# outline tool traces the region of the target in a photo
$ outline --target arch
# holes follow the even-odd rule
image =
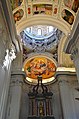
[[[64,20],[61,19],[61,20],[53,18],[54,17],[44,16],[40,15],[42,16],[36,16],[29,18],[28,18],[22,22],[23,21],[17,23],[19,24],[16,24],[16,27],[18,34],[27,27],[31,26],[32,25],[39,25],[37,24],[42,25],[51,25],[58,28],[59,29],[64,33],[66,37],[64,41],[64,39],[65,38],[61,39],[60,45],[59,43],[58,54],[59,64],[62,64],[62,57],[63,59],[62,54],[64,45],[67,37],[70,32],[70,28],[69,24],[65,23]],[[61,62],[60,60],[61,58]]]
[[[40,59],[40,61],[43,61],[44,60],[45,62],[44,64],[47,64],[46,67],[48,67],[48,61],[50,61],[51,63],[53,63],[53,67],[50,68],[55,68],[52,72],[53,75],[51,75],[52,77],[50,77],[50,75],[48,75],[47,73],[43,75],[41,74],[43,76],[43,79],[42,80],[43,80],[43,83],[47,83],[48,82],[54,81],[55,79],[54,79],[54,73],[56,72],[57,64],[56,60],[53,58],[53,55],[51,53],[48,53],[46,52],[46,53],[31,53],[31,54],[28,54],[28,56],[27,57],[29,57],[24,61],[24,63],[23,63],[23,70],[26,70],[26,72],[29,70],[31,71],[30,69],[31,69],[31,66],[29,65],[29,62],[30,64],[32,63],[33,64],[35,65],[37,60],[39,61],[38,59]],[[28,82],[36,83],[37,82],[37,79],[35,78],[35,76],[31,76],[30,78],[29,75],[27,75],[28,77],[26,77],[26,81],[28,81]],[[37,71],[39,72],[39,70],[42,70],[39,68],[38,70],[36,68],[35,73]],[[28,65],[28,69],[26,70],[26,66]],[[33,70],[33,66],[32,66],[32,70]],[[33,75],[33,71],[32,71],[32,75]],[[35,61],[35,64],[34,63],[33,61]],[[34,69],[35,69],[35,66],[34,66]],[[45,70],[47,70],[47,68]],[[49,76],[47,77],[47,75]],[[36,62],[35,59],[36,59]],[[28,73],[25,73],[28,74]],[[32,62],[33,62],[33,63]],[[44,66],[45,67],[45,66]],[[30,69],[29,69],[30,68]],[[55,71],[54,70],[55,70]],[[51,71],[50,71],[51,72]],[[35,79],[34,78],[35,78]]]
[[[60,19],[56,19],[52,17],[48,16],[38,15],[36,16],[34,16],[26,19],[19,22],[17,22],[16,27],[18,35],[21,31],[22,31],[27,27],[34,25],[39,25],[37,24],[42,25],[51,25],[58,28],[59,29],[63,32],[65,33],[65,35],[69,34],[70,32],[70,25],[64,22],[64,20]]]

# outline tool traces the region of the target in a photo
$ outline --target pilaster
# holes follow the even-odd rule
[[[18,72],[14,71],[13,71],[11,75],[11,83],[10,88],[8,101],[8,105],[6,119],[19,119],[20,113],[21,100],[22,92],[22,87],[23,81],[25,77],[25,73],[22,71],[16,71]]]
[[[63,118],[66,119],[77,119],[76,116],[75,108],[74,103],[73,94],[72,96],[71,86],[69,80],[70,80],[70,76],[75,75],[75,74],[68,72],[59,72],[56,77],[58,79],[59,83],[59,87],[61,100],[62,110],[63,114]]]

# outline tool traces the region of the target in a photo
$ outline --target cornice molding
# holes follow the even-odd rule
[[[57,71],[55,75],[55,79],[56,79],[60,76],[67,76],[65,75],[70,76],[76,76],[76,72],[64,71]]]
[[[26,75],[24,71],[16,70],[18,71],[13,71],[11,72],[11,76],[15,76],[16,74],[16,76],[21,75],[25,78],[26,78]]]

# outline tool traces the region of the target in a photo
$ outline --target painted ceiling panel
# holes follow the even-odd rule
[[[45,79],[53,77],[56,71],[56,66],[54,62],[53,61],[43,57],[38,57],[31,59],[27,62],[26,62],[24,66],[24,70],[26,73],[27,77],[34,79],[37,79],[38,76],[42,76],[43,79]]]
[[[41,52],[46,53],[46,52],[51,53],[53,58],[55,59],[57,63],[61,63],[59,65],[63,64],[61,65],[68,64],[64,66],[70,66],[67,61],[71,61],[67,59],[69,58],[67,57],[62,57],[67,55],[62,55],[64,54],[63,51],[65,41],[72,29],[76,16],[79,6],[79,0],[10,0],[13,12],[14,22],[15,20],[16,29],[20,29],[19,35],[21,36],[21,41],[23,45],[23,54],[24,58],[23,62],[25,62],[27,59],[27,54],[32,53],[37,53]],[[24,70],[26,73],[28,78],[34,79],[36,80],[38,75],[42,76],[43,79],[48,79],[54,76],[54,75],[56,71],[56,66],[53,61],[52,61],[47,58],[42,57],[36,58],[32,57],[34,58],[28,60],[24,66]],[[42,23],[42,17],[44,17],[44,15],[47,21]],[[50,19],[50,26],[47,22],[48,20],[48,23]],[[35,24],[30,25],[31,23],[32,22]],[[60,60],[58,59],[61,59],[61,62],[59,62]],[[53,21],[51,20],[52,18],[53,20]],[[37,20],[38,17],[38,22]],[[53,24],[51,23],[54,22]],[[20,26],[22,27],[19,27]],[[18,30],[17,31],[18,33]],[[63,42],[60,42],[61,41]]]

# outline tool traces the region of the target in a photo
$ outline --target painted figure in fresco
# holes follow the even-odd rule
[[[14,19],[15,23],[20,20],[23,16],[23,11],[24,10],[20,9],[19,10],[15,12],[13,16],[14,16]]]
[[[74,18],[73,14],[69,12],[69,11],[64,9],[62,13],[62,15],[63,19],[69,23],[71,26],[73,24]]]
[[[44,4],[37,4],[39,5],[34,5],[33,7],[33,11],[34,13],[32,14],[44,14],[51,15],[52,13],[52,5]]]
[[[71,9],[72,9],[73,1],[74,0],[64,0],[65,5]]]
[[[26,65],[25,70],[28,77],[37,79],[38,76],[42,76],[44,78],[48,78],[54,75],[56,69],[55,64],[51,61],[47,59],[42,59],[38,58],[40,59],[32,59],[32,61],[28,62]],[[28,65],[28,66],[27,67],[27,65]]]
[[[79,7],[79,0],[64,0],[65,5],[71,9],[75,12],[77,12],[77,11]]]
[[[78,12],[77,11],[79,7],[79,0],[74,0],[73,7],[72,5],[72,9],[74,12]]]
[[[15,23],[20,20],[20,12],[18,10],[15,14],[14,12],[14,19]]]

